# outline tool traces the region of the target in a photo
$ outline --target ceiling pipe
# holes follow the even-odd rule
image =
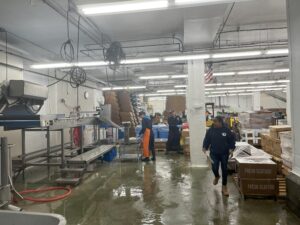
[[[109,36],[100,31],[100,29],[93,23],[84,16],[80,15],[77,11],[77,9],[73,7],[75,12],[78,16],[81,16],[82,21],[83,21],[90,26],[95,33],[96,34],[91,33],[81,22],[81,24],[79,28],[83,34],[84,33],[87,36],[93,41],[99,45],[103,47],[105,47],[104,43],[107,41],[111,42]],[[67,19],[67,12],[61,5],[56,2],[52,0],[43,0],[43,2],[64,18]],[[76,18],[75,18],[71,15],[69,15],[69,19],[72,24],[76,27],[78,22]]]
[[[213,46],[214,48],[216,44],[219,40],[219,48],[220,46],[220,38],[221,34],[224,29],[231,14],[235,5],[235,3],[236,2],[232,3],[228,12],[226,16],[225,15],[225,19],[223,19],[223,21],[220,26],[214,39],[213,44]]]

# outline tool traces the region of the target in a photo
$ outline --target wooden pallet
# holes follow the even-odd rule
[[[278,187],[278,197],[281,198],[286,198],[287,194],[286,181],[285,176],[279,176],[277,177]]]

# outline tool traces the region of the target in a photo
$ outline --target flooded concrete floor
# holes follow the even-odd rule
[[[255,224],[264,225],[300,225],[300,220],[286,209],[284,202],[264,199],[250,199],[244,200],[240,195],[231,178],[229,178],[229,184],[230,198],[221,196],[221,183],[217,186],[212,185],[213,176],[209,169],[197,168],[190,168],[188,159],[181,155],[166,155],[160,154],[156,163],[120,162],[104,163],[80,185],[74,188],[71,197],[63,201],[45,204],[19,203],[24,209],[30,211],[58,213],[66,217],[68,225],[186,225],[251,225]],[[29,172],[29,177],[25,186],[29,187],[45,185],[34,180],[38,178]],[[24,184],[18,183],[17,188],[24,188]]]

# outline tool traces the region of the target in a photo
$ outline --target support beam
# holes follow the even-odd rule
[[[287,204],[290,209],[300,217],[300,194],[299,190],[300,186],[300,138],[299,140],[300,132],[300,103],[300,78],[299,74],[300,70],[300,25],[300,13],[299,15],[300,7],[300,0],[287,0],[287,6],[288,28],[289,41],[290,59],[290,70],[291,68],[290,77],[290,85],[291,109],[291,118],[293,134],[292,136],[293,140],[293,148],[294,154],[293,169],[291,174],[287,178]]]
[[[204,72],[204,60],[196,60],[194,61],[189,61],[188,66],[188,85],[186,98],[187,102],[187,113],[190,131],[190,149],[191,165],[194,167],[207,167],[206,156],[202,152],[202,144],[205,134],[206,130],[205,119],[205,95]]]
[[[289,34],[290,64],[291,71],[290,76],[291,83],[290,81],[291,107],[292,122],[293,132],[293,140],[294,160],[293,171],[300,176],[300,139],[296,137],[300,137],[300,104],[299,106],[300,98],[300,78],[299,74],[300,70],[300,26],[299,27],[300,21],[300,16],[299,12],[300,8],[300,0],[287,0],[288,29]]]

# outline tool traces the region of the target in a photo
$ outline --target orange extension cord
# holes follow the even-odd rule
[[[51,202],[61,200],[68,197],[72,192],[71,188],[67,187],[46,187],[46,188],[27,190],[25,190],[18,193],[23,197],[23,200],[34,202],[43,203]],[[63,193],[63,194],[48,198],[41,198],[25,197],[24,195],[30,194],[33,193],[42,193],[51,191],[55,191],[57,190],[64,190],[67,192]]]

